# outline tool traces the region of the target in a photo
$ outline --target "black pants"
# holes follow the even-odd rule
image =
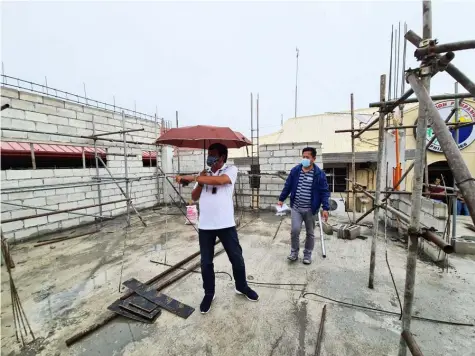
[[[245,291],[247,288],[245,265],[242,253],[242,249],[239,243],[237,231],[235,227],[215,230],[199,230],[199,239],[201,258],[201,269],[203,282],[203,286],[206,295],[213,295],[215,292],[215,277],[213,260],[214,256],[214,248],[217,236],[219,238],[225,250],[232,265],[236,288],[238,291]]]

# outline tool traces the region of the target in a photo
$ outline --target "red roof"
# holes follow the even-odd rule
[[[94,148],[92,147],[75,146],[52,144],[40,144],[34,143],[33,148],[36,156],[45,157],[81,157],[84,149],[86,157],[94,156]],[[18,156],[29,155],[31,154],[30,147],[30,143],[20,142],[8,142],[2,141],[1,143],[0,150],[1,154],[10,156],[14,155]],[[107,153],[104,149],[97,148],[98,155],[105,157]]]
[[[143,151],[142,158],[144,159],[148,159],[153,158],[151,159],[156,159],[157,154],[156,151]]]

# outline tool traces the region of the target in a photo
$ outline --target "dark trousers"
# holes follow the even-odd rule
[[[217,236],[219,238],[232,265],[233,273],[235,281],[236,289],[240,291],[245,291],[247,287],[245,268],[245,265],[242,253],[242,249],[239,243],[237,231],[235,227],[231,227],[229,228],[214,230],[199,230],[199,239],[201,258],[201,270],[203,282],[203,286],[206,295],[213,295],[215,292],[215,277],[213,260],[214,256],[214,248]]]

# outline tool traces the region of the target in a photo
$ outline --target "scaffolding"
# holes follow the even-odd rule
[[[113,218],[112,216],[104,216],[102,206],[126,202],[126,216],[127,226],[130,226],[130,217],[131,209],[137,216],[145,227],[146,223],[135,206],[131,197],[130,186],[132,182],[151,179],[156,180],[157,192],[157,203],[160,203],[160,180],[164,175],[159,166],[158,161],[160,146],[154,142],[147,142],[127,139],[127,134],[135,132],[144,131],[143,127],[139,129],[126,129],[126,113],[137,118],[154,122],[156,138],[164,126],[170,126],[164,120],[159,124],[157,114],[153,116],[120,107],[115,105],[102,102],[43,85],[2,74],[2,86],[19,89],[41,95],[46,98],[50,97],[63,100],[83,106],[121,114],[122,130],[97,133],[94,115],[91,115],[92,135],[83,135],[22,129],[18,128],[9,128],[1,127],[3,131],[43,134],[89,140],[93,142],[93,153],[96,175],[91,182],[77,182],[2,189],[1,194],[30,192],[41,190],[52,190],[91,186],[97,187],[97,194],[98,204],[77,207],[70,209],[51,209],[40,206],[32,206],[5,201],[1,203],[8,205],[31,209],[43,210],[47,212],[2,220],[2,223],[8,223],[30,219],[38,217],[66,213],[81,216],[93,217],[96,223]],[[154,175],[129,177],[128,157],[137,157],[133,154],[128,154],[128,145],[144,146],[150,146],[149,152],[155,152],[156,158],[156,171]],[[98,145],[101,141],[119,144],[113,147],[122,147],[122,153],[105,153],[109,156],[124,156],[123,176],[119,176],[113,174],[99,152],[104,149]],[[103,202],[101,186],[115,183],[124,198],[112,201]],[[30,141],[31,159],[32,170],[37,170],[34,143]],[[82,168],[86,168],[86,153],[84,144],[77,144],[82,146]],[[100,214],[91,214],[77,211],[97,207]],[[104,168],[109,176],[100,176],[100,168]],[[122,139],[116,139],[107,137],[111,135],[122,135]],[[120,184],[125,184],[125,190]]]
[[[406,70],[404,57],[402,70],[411,88],[404,92],[404,82],[402,82],[401,97],[392,101],[391,93],[397,93],[397,85],[393,88],[392,81],[393,61],[391,49],[389,91],[389,100],[386,100],[386,76],[382,75],[380,81],[380,100],[376,103],[371,103],[369,107],[379,107],[379,116],[362,129],[354,129],[353,122],[350,130],[340,130],[335,132],[351,132],[352,152],[352,167],[353,177],[351,188],[354,201],[356,192],[360,192],[372,199],[374,206],[358,219],[353,215],[353,223],[357,224],[374,210],[369,279],[368,288],[374,288],[375,261],[379,222],[379,209],[384,209],[396,215],[408,228],[409,234],[404,297],[404,306],[402,312],[402,331],[399,348],[399,356],[406,356],[408,346],[414,355],[422,353],[416,351],[417,345],[410,332],[416,270],[416,265],[419,237],[432,242],[447,253],[452,253],[453,247],[439,237],[431,227],[424,227],[420,220],[421,203],[423,194],[423,184],[424,171],[427,166],[427,150],[435,139],[438,140],[454,177],[455,182],[468,207],[472,221],[475,225],[475,180],[471,175],[463,159],[460,151],[449,130],[449,125],[453,125],[456,131],[463,126],[457,119],[454,125],[448,123],[456,112],[458,100],[475,96],[475,85],[467,76],[451,63],[455,56],[454,51],[475,49],[475,41],[464,41],[439,45],[432,35],[432,18],[431,1],[422,1],[423,39],[412,31],[405,30],[405,40],[411,42],[416,48],[415,57],[421,63],[419,68]],[[397,130],[416,127],[416,153],[414,161],[397,181],[393,183],[393,187],[382,189],[386,146],[385,139],[385,130]],[[376,189],[374,195],[368,192],[365,187],[356,181],[354,161],[355,161],[355,140],[368,130],[378,130],[378,161]],[[411,204],[411,217],[407,216],[391,206],[389,199],[391,194],[406,193],[398,191],[398,187],[405,179],[411,170],[414,170]],[[395,126],[385,125],[386,118],[394,112],[395,108],[410,102],[419,102],[419,111],[417,125]],[[468,91],[468,93],[459,93],[430,96],[430,81],[433,76],[442,71],[446,72]],[[447,118],[442,118],[433,101],[443,99],[455,99],[456,105]],[[430,141],[426,143],[426,131],[428,126],[432,127],[434,135]],[[352,121],[354,116],[353,101],[353,94],[351,94],[351,107]],[[400,72],[397,64],[393,72]],[[377,129],[371,128],[376,124],[380,124]],[[415,94],[416,98],[410,99],[411,94]],[[391,48],[393,45],[393,37],[391,37]],[[395,58],[399,64],[399,57]]]

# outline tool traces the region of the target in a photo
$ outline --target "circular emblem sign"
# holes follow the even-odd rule
[[[464,149],[475,141],[475,130],[474,125],[458,128],[459,139],[457,143],[460,150]],[[467,103],[463,102],[459,106],[458,119],[460,123],[469,123],[475,121],[475,109]],[[454,100],[449,100],[445,101],[439,102],[436,105],[442,119],[445,120],[453,109],[455,104]],[[437,139],[435,139],[428,149],[434,152],[443,152]],[[433,129],[429,127],[426,134],[426,142],[430,141],[434,135]],[[452,126],[449,126],[453,137],[455,141],[455,131]],[[451,123],[455,123],[455,115],[453,115],[450,121]],[[414,137],[416,137],[416,128],[414,128]],[[417,119],[415,124],[417,126]]]

